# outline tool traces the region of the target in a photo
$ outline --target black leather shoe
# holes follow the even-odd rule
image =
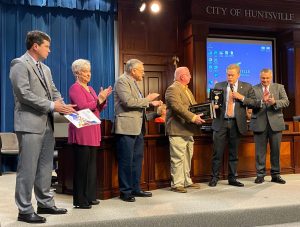
[[[96,199],[96,200],[91,201],[90,200],[89,205],[96,205],[100,204],[100,201]]]
[[[127,196],[120,195],[120,199],[126,202],[135,202],[135,197],[131,195]]]
[[[228,181],[229,185],[235,186],[238,187],[244,187],[244,184],[240,182],[235,179],[231,180]]]
[[[91,209],[92,207],[92,205],[88,204],[90,205],[75,205],[74,208],[79,209]]]
[[[18,217],[18,219],[16,220],[29,223],[44,223],[46,222],[46,218],[43,217],[38,215],[34,212],[35,213],[27,214],[20,214],[19,212]]]
[[[257,184],[260,184],[264,182],[264,177],[258,176],[257,177],[254,182]]]
[[[147,191],[140,191],[138,192],[132,192],[132,195],[136,197],[152,197],[152,193]]]
[[[218,179],[216,178],[212,178],[209,183],[208,185],[211,187],[215,187],[217,185],[218,181]]]
[[[286,182],[286,181],[282,179],[280,175],[272,177],[271,183],[272,182],[273,182],[281,184],[285,184]]]
[[[55,206],[48,208],[44,208],[38,207],[37,209],[37,213],[40,214],[63,214],[67,213],[67,209],[63,208],[58,208]]]

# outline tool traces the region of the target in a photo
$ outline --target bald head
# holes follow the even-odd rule
[[[185,85],[187,85],[190,81],[191,77],[189,69],[186,67],[179,67],[175,70],[174,77],[174,81],[177,81]]]

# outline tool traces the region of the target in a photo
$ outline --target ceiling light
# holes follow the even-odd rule
[[[154,1],[153,3],[152,1],[150,8],[153,13],[158,13],[160,11],[161,7],[160,3],[158,1]]]
[[[146,4],[147,3],[143,2],[140,7],[139,10],[140,12],[144,12],[146,8]]]

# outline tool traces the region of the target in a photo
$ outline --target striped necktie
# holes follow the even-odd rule
[[[264,86],[264,96],[268,96],[269,94],[268,87],[266,86]]]
[[[45,76],[42,69],[40,62],[37,62],[36,65],[40,75],[45,85],[45,89],[47,93],[48,99],[51,100],[51,96],[49,90],[46,80]]]

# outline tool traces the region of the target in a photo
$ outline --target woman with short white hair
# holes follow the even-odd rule
[[[73,204],[75,208],[86,209],[90,209],[92,205],[96,205],[100,203],[96,198],[96,154],[100,146],[101,136],[101,131],[100,124],[87,126],[86,127],[78,128],[70,123],[69,128],[68,142],[73,145],[74,153],[74,167],[73,190]],[[106,101],[108,96],[112,93],[112,87],[110,86],[104,90],[102,86],[98,95],[97,95],[93,88],[88,85],[91,78],[91,65],[89,61],[84,59],[78,59],[73,62],[72,66],[72,70],[76,80],[76,82],[70,87],[69,92],[70,102],[77,105],[75,108],[77,111],[88,108],[94,113],[96,117],[100,118],[100,112],[106,107],[107,103]]]

